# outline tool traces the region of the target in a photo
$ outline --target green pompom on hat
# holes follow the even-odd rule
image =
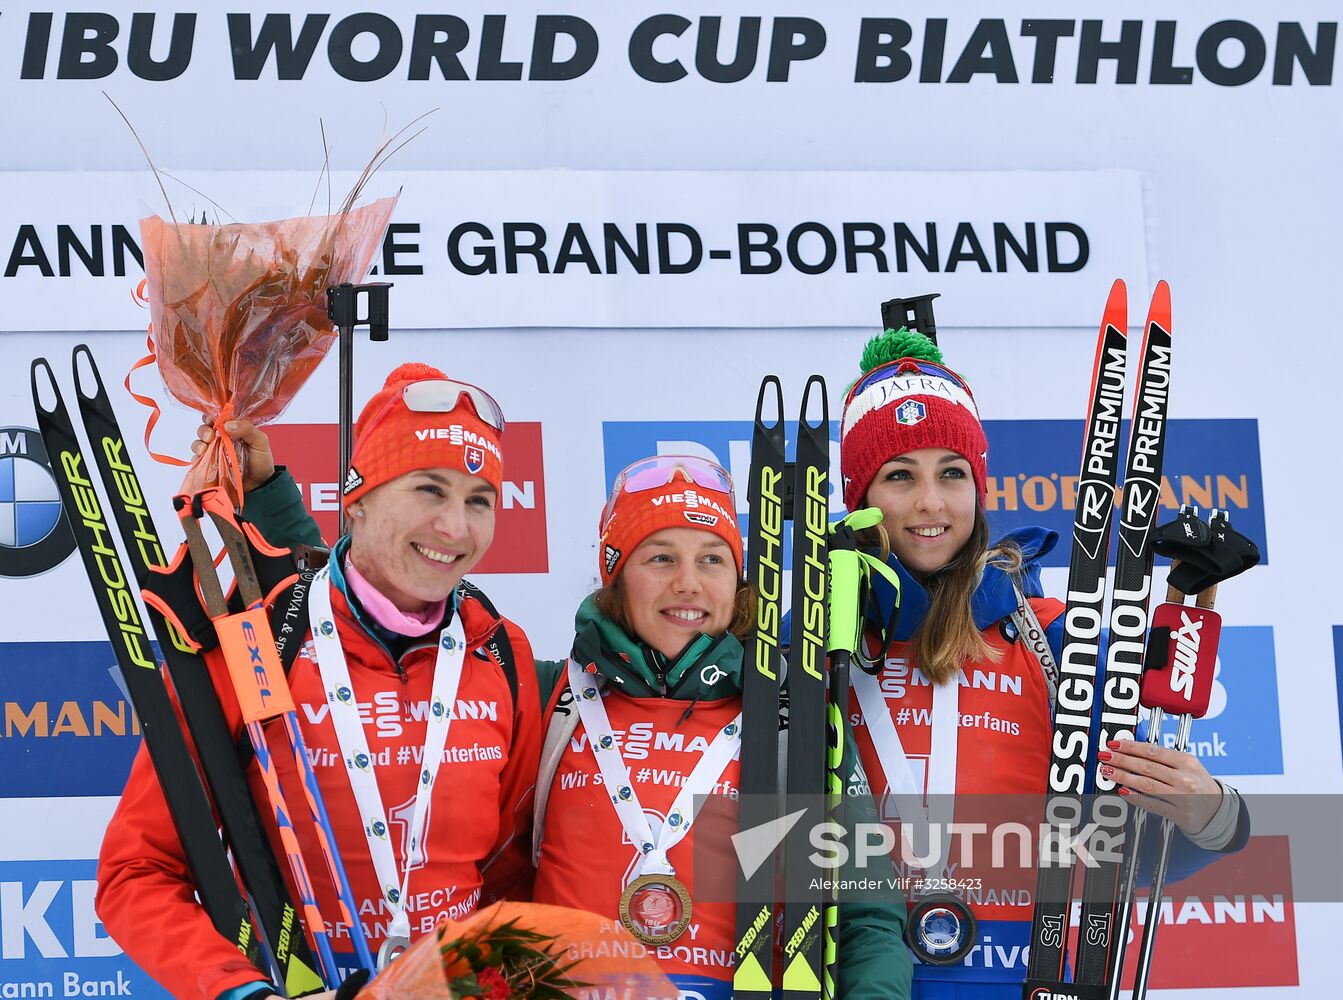
[[[860,361],[861,373],[866,373],[884,364],[906,357],[943,364],[943,356],[936,344],[921,332],[903,326],[896,330],[888,329],[870,339],[865,346]]]

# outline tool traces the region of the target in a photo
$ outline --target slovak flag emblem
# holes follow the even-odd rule
[[[464,445],[464,456],[465,466],[468,472],[474,475],[480,473],[483,468],[485,460],[484,452],[481,448],[471,445]]]

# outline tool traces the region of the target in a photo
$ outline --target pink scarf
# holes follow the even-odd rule
[[[442,620],[446,607],[446,599],[433,604],[421,612],[412,613],[400,610],[359,573],[347,553],[344,563],[345,575],[350,589],[365,610],[377,624],[393,633],[409,637],[420,637],[435,631]]]

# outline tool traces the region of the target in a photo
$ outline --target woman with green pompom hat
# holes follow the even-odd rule
[[[985,822],[989,831],[1006,821],[1022,821],[1022,805],[1040,803],[1050,759],[1052,700],[1042,661],[1060,656],[1064,605],[1041,594],[1039,561],[1057,542],[1057,533],[1040,528],[1020,529],[992,544],[985,512],[988,444],[970,387],[926,336],[903,328],[873,337],[862,354],[862,373],[847,395],[841,425],[841,465],[845,506],[881,508],[890,564],[900,577],[899,615],[884,662],[873,673],[853,672],[855,737],[869,783],[886,822],[910,825]],[[1016,851],[1004,866],[980,852],[972,871],[961,846],[920,842],[914,851],[906,840],[903,853],[914,881],[906,937],[915,955],[914,1000],[1017,998],[1025,978],[1036,868],[1016,865]],[[1237,793],[1213,779],[1195,756],[1131,741],[1113,741],[1100,755],[1129,800],[1171,818],[1185,836],[1176,838],[1171,861],[1172,882],[1245,845],[1249,835],[1248,814]],[[882,621],[891,620],[895,588],[878,577],[873,586]],[[874,627],[865,638],[869,655],[877,655],[885,639]],[[1023,818],[1031,830],[1040,817]]]

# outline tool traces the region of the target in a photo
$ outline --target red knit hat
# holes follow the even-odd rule
[[[736,507],[730,477],[722,468],[707,460],[688,456],[659,456],[633,464],[620,474],[599,522],[600,542],[599,562],[603,586],[608,585],[618,574],[628,556],[650,535],[665,528],[691,528],[707,531],[723,539],[731,548],[737,572],[741,574],[743,562],[742,540],[735,513]],[[640,475],[649,485],[641,489],[637,488]]]
[[[502,426],[502,414],[494,400],[478,388],[450,380],[442,371],[421,363],[402,364],[389,375],[382,389],[367,402],[356,423],[351,465],[342,491],[346,507],[374,488],[413,470],[442,467],[451,468],[479,477],[500,491],[502,483],[501,429],[482,419],[480,406],[490,411],[489,416]]]
[[[956,373],[933,360],[906,356],[873,366],[855,384],[846,398],[841,427],[841,467],[846,508],[857,509],[881,466],[894,457],[923,448],[947,448],[968,460],[982,507],[986,492],[987,441],[969,385]]]

